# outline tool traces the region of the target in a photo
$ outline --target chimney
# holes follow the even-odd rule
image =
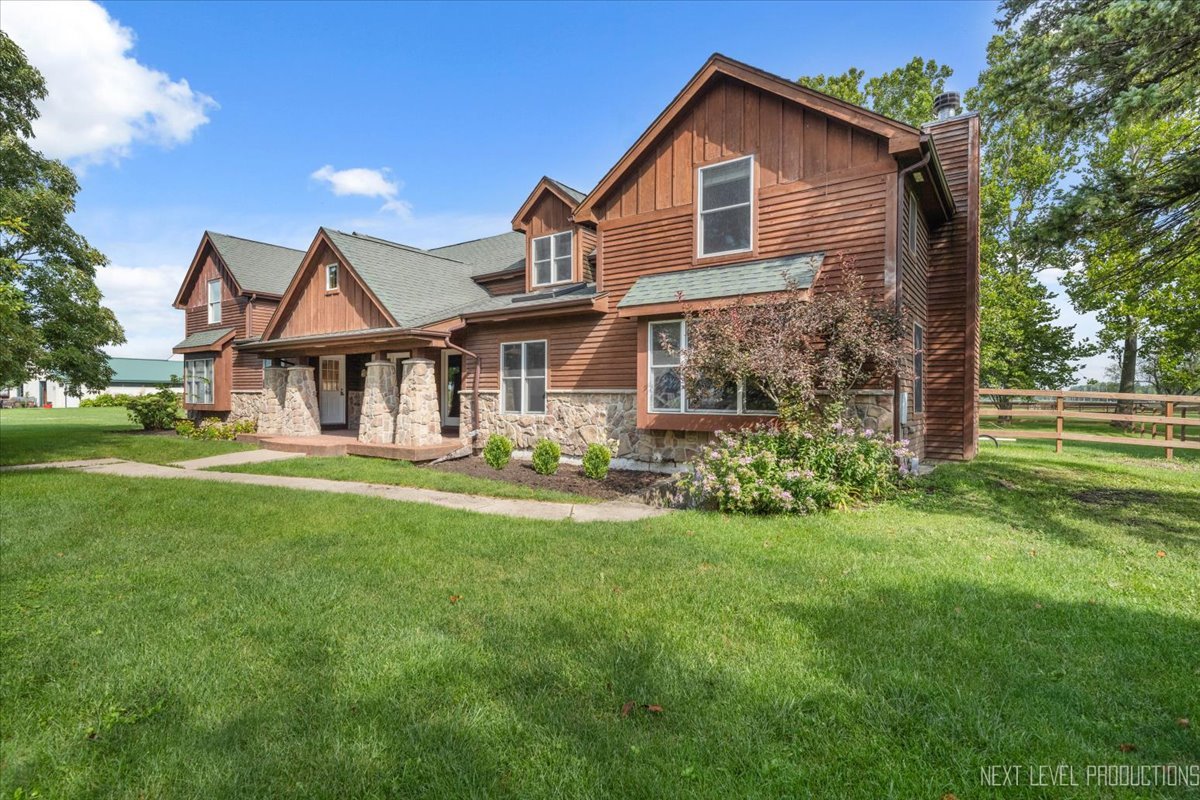
[[[933,108],[936,119],[940,121],[948,119],[959,114],[961,110],[961,98],[959,92],[944,92],[936,97],[933,103]]]

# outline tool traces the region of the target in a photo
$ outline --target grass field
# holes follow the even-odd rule
[[[1022,789],[981,787],[980,768],[991,764],[1071,765],[1082,785],[1086,764],[1195,764],[1200,757],[1200,467],[1097,454],[1063,453],[1040,444],[987,450],[972,464],[944,466],[896,501],[858,511],[797,519],[743,519],[688,512],[631,524],[544,523],[475,515],[359,497],[50,471],[0,474],[0,797],[73,797],[834,797],[838,798],[1187,797],[1195,790]]]
[[[1135,445],[1137,441],[1164,443],[1164,426],[1159,426],[1158,438],[1154,439],[1147,432],[1144,436],[1135,431],[1115,427],[1108,421],[1068,419],[1064,419],[1064,432],[1112,437],[1121,437],[1129,440],[1131,445],[1102,444],[1064,440],[1064,447],[1076,452],[1104,454],[1119,454],[1138,459],[1165,461],[1164,448],[1155,446]],[[1039,417],[1022,417],[1018,415],[1001,424],[996,417],[980,419],[981,429],[1002,429],[1009,435],[1019,438],[1021,431],[1055,431],[1056,422],[1055,418]],[[1174,455],[1175,460],[1191,463],[1200,463],[1200,450],[1175,448]],[[1187,426],[1190,441],[1200,441],[1200,427]],[[1175,426],[1173,437],[1178,441],[1182,432],[1181,426]],[[985,440],[980,447],[991,446]]]

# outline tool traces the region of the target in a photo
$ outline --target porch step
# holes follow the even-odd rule
[[[332,456],[353,455],[419,462],[430,461],[459,449],[460,443],[455,439],[448,439],[438,444],[419,447],[390,444],[366,444],[346,435],[324,435],[308,437],[285,437],[266,435],[253,435],[253,439],[249,436],[238,436],[239,440],[254,440],[264,449],[295,453],[303,453],[310,456]]]

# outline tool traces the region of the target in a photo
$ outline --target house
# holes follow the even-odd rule
[[[108,362],[113,371],[113,377],[109,386],[101,389],[88,388],[80,395],[69,394],[64,386],[56,381],[48,379],[37,379],[4,391],[4,396],[12,401],[23,400],[25,404],[58,408],[77,408],[82,399],[94,398],[102,394],[124,394],[139,396],[157,391],[164,385],[182,392],[181,376],[184,368],[183,362],[177,360],[109,357]]]
[[[499,431],[525,449],[544,436],[576,455],[591,441],[611,442],[619,458],[650,462],[682,462],[715,431],[773,418],[772,408],[751,386],[718,387],[700,397],[684,396],[673,356],[656,344],[665,336],[684,342],[683,307],[770,295],[790,279],[806,288],[811,303],[840,288],[841,254],[852,257],[870,292],[906,311],[915,379],[882,381],[859,392],[855,410],[873,427],[901,431],[923,458],[964,459],[975,453],[978,358],[979,119],[957,112],[955,98],[941,98],[940,118],[917,129],[717,54],[713,55],[591,191],[579,191],[547,177],[538,181],[512,218],[512,233],[426,250],[357,233],[320,228],[305,253],[206,233],[175,304],[187,310],[187,336],[176,349],[188,362],[187,409],[256,417],[264,433],[302,437],[340,428],[364,444],[444,451]]]

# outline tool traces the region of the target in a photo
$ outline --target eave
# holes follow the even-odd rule
[[[547,176],[543,176],[536,185],[514,216],[512,220],[512,227],[514,231],[526,233],[525,223],[534,206],[545,192],[549,192],[562,201],[567,207],[573,211],[577,205],[577,201],[564,192],[555,182]]]
[[[674,314],[681,314],[687,312],[729,307],[740,304],[755,305],[771,302],[784,295],[778,291],[717,298],[709,298],[690,301],[686,299],[670,302],[627,307],[617,309],[618,316],[624,318],[635,318]],[[811,299],[811,288],[803,291],[799,299],[807,301]],[[790,297],[794,294],[786,293]]]
[[[464,314],[460,317],[464,323],[499,322],[569,315],[584,313],[607,313],[609,309],[608,294],[603,293],[559,303],[536,305],[520,308],[519,304],[512,307]]]

